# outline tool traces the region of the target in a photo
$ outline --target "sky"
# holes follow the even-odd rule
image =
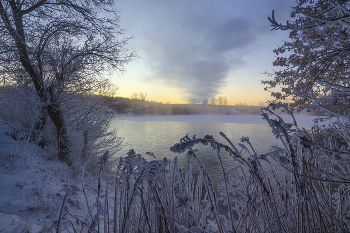
[[[119,87],[118,96],[129,97],[134,93],[147,93],[147,100],[151,100],[166,103],[185,103],[194,98],[201,104],[204,99],[219,96],[225,96],[230,104],[245,103],[249,105],[257,105],[272,99],[269,92],[265,91],[261,81],[272,79],[263,73],[280,69],[276,67],[272,67],[272,63],[275,59],[274,49],[288,39],[288,32],[276,31],[271,31],[270,23],[267,19],[274,9],[276,20],[284,24],[289,17],[290,7],[294,5],[294,0],[148,0],[126,0],[117,2],[117,7],[121,12],[121,26],[126,29],[126,36],[134,36],[128,46],[137,52],[138,58],[126,65],[124,73],[112,76],[111,81]]]

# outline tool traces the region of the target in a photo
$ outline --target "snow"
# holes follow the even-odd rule
[[[85,197],[82,191],[81,178],[81,174],[68,167],[67,165],[57,160],[57,156],[34,145],[25,140],[14,140],[5,134],[13,129],[0,118],[0,156],[1,160],[0,167],[0,232],[38,232],[45,228],[45,232],[51,232],[56,229],[57,223],[64,198],[68,190],[72,194],[68,196],[67,206],[71,215],[83,220],[85,220],[88,212]],[[258,124],[266,124],[260,115],[177,115],[175,116],[117,116],[121,119],[133,121],[165,121],[188,122],[212,122],[235,123]],[[96,201],[96,197],[97,179],[87,173],[84,177],[84,184],[87,194],[88,201],[91,207]],[[314,117],[308,116],[295,116],[300,125],[311,124]],[[69,221],[74,221],[74,218],[68,216],[64,221],[64,227],[69,227]]]
[[[58,161],[55,155],[44,150],[24,140],[17,141],[4,134],[12,128],[0,118],[0,156],[1,160],[0,167],[0,232],[38,232],[44,229],[49,232],[55,229],[64,197],[68,188],[71,194],[68,198],[68,202],[69,212],[80,219],[85,219],[88,212],[81,186],[79,175],[62,162]],[[97,187],[97,181],[92,176],[84,178],[85,187],[89,192],[88,198],[91,205],[96,201],[96,196],[93,189]],[[68,224],[68,220],[64,220],[64,224]]]
[[[267,122],[261,118],[263,117],[259,115],[249,115],[242,114],[238,115],[158,115],[152,116],[154,115],[134,116],[124,116],[120,115],[115,117],[122,120],[137,121],[155,121],[162,122],[166,121],[171,122],[204,122],[208,123],[212,122],[219,123],[229,123],[252,124],[267,124]],[[295,117],[297,121],[300,126],[311,126],[314,124],[313,119],[315,119],[315,116],[311,116],[296,114]],[[283,119],[287,121],[287,122],[291,122],[292,120],[291,116],[284,114],[286,115],[281,115]]]

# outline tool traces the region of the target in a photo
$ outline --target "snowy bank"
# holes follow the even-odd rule
[[[84,176],[84,185],[87,196],[83,194],[82,189],[81,176],[75,172],[64,163],[57,159],[57,155],[44,150],[22,138],[21,140],[15,140],[6,135],[10,131],[14,129],[0,118],[0,154],[1,158],[0,169],[0,232],[56,232],[57,224],[62,207],[63,201],[66,196],[66,208],[70,210],[62,220],[62,228],[71,229],[71,225],[69,221],[77,221],[77,219],[85,220],[88,212],[85,196],[92,205],[96,202],[96,196],[97,180],[91,176]]]

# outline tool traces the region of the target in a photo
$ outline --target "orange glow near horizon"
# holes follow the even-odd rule
[[[147,93],[146,100],[149,101],[154,101],[163,103],[178,104],[185,104],[189,102],[189,98],[181,98],[187,94],[183,93],[174,88],[166,87],[158,85],[153,86],[149,84],[142,83],[130,85],[126,83],[120,82],[121,83],[116,82],[116,84],[119,88],[117,95],[118,96],[130,98],[133,93]],[[251,106],[259,106],[263,103],[266,103],[267,101],[272,99],[269,92],[263,91],[262,92],[263,86],[260,86],[260,88],[249,88],[242,86],[232,88],[223,88],[223,91],[215,97],[222,96],[226,97],[228,101],[228,105],[245,104]],[[202,104],[203,99],[199,100],[198,98],[197,102]],[[210,101],[210,98],[207,99]]]
[[[151,79],[149,75],[142,69],[137,65],[133,69],[129,69],[121,76],[114,76],[111,80],[119,89],[116,96],[118,96],[130,98],[134,93],[147,93],[146,100],[174,104],[184,104],[189,102],[190,94],[181,88],[172,86],[156,79]],[[232,82],[228,81],[220,90],[220,93],[213,97],[223,96],[226,97],[228,101],[228,105],[244,104],[252,106],[260,106],[261,104],[273,99],[269,92],[263,90],[264,86],[259,81],[251,77],[257,75],[243,74],[237,72],[236,74],[230,74]],[[204,99],[196,99],[198,103],[202,103]],[[211,96],[206,98],[210,101]],[[240,78],[235,78],[235,76],[239,76]]]

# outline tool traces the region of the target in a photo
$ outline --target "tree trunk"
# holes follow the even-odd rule
[[[69,154],[69,147],[70,143],[69,142],[67,130],[64,120],[62,112],[59,107],[60,106],[56,103],[50,103],[47,107],[48,114],[49,116],[56,128],[56,132],[58,139],[58,156],[60,160],[65,162],[70,166],[72,165],[71,161],[68,156]]]
[[[46,107],[48,115],[52,121],[55,126],[58,139],[58,156],[60,160],[65,162],[69,165],[71,165],[71,161],[68,157],[69,151],[69,143],[66,126],[64,121],[63,114],[55,97],[54,92],[51,85],[49,88],[45,88],[42,76],[29,57],[28,52],[24,30],[23,17],[23,13],[14,0],[10,0],[9,3],[11,7],[12,12],[14,19],[14,28],[11,24],[8,16],[0,0],[0,15],[8,32],[13,38],[15,42],[22,66],[23,66],[30,77],[34,85],[36,91],[41,101]]]
[[[86,161],[88,146],[89,141],[88,138],[88,132],[87,130],[83,132],[83,150],[82,155],[81,157],[83,161]]]
[[[30,136],[33,141],[38,139],[40,136],[40,140],[38,143],[39,147],[40,146],[43,150],[46,144],[44,138],[42,137],[42,133],[47,123],[47,115],[46,111],[48,111],[44,108],[41,108],[40,112],[40,116],[35,123],[33,132],[32,133]]]

